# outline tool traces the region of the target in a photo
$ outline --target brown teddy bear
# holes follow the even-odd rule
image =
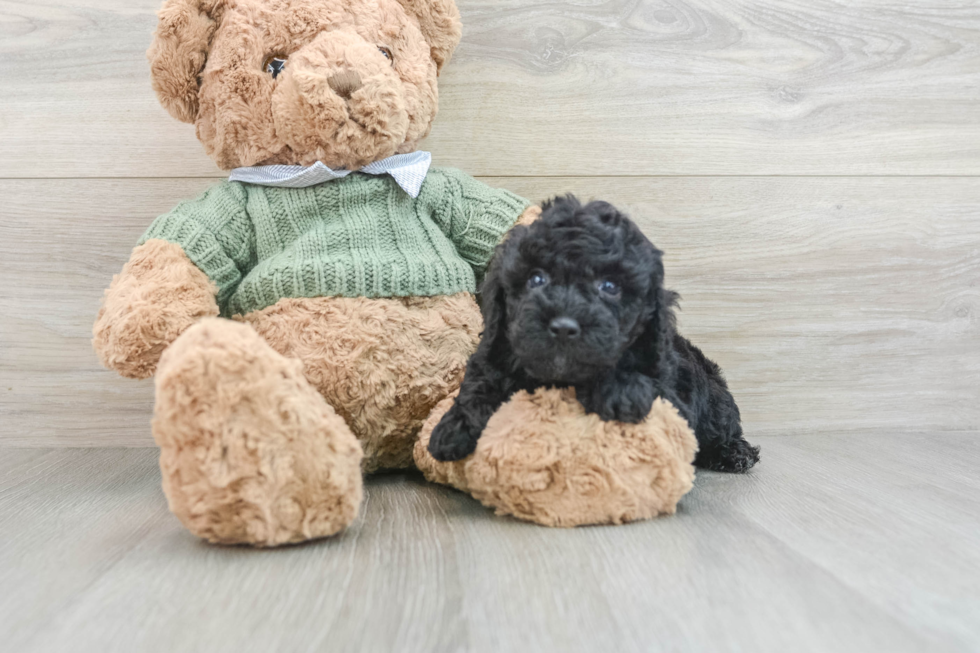
[[[355,518],[362,495],[362,472],[419,465],[434,480],[455,483],[501,511],[552,524],[622,521],[670,511],[690,485],[693,436],[670,405],[658,407],[644,425],[600,425],[559,390],[515,399],[503,408],[465,472],[462,463],[440,466],[417,444],[420,428],[447,409],[483,324],[473,295],[496,245],[515,224],[533,220],[541,211],[522,198],[484,185],[457,170],[429,168],[430,155],[415,150],[437,114],[437,76],[460,40],[460,17],[452,0],[166,0],[149,54],[154,89],[164,107],[177,119],[193,124],[208,154],[232,175],[193,201],[185,202],[154,221],[106,292],[94,329],[94,345],[104,365],[130,378],[156,377],[153,435],[160,448],[163,484],[171,509],[194,534],[215,542],[277,545],[340,532]],[[558,466],[594,453],[598,431],[613,439],[625,429],[644,452],[643,438],[682,443],[675,471],[665,476],[657,470],[663,458],[640,456],[648,471],[626,475],[646,488],[605,491],[570,467],[569,483],[594,499],[568,509],[551,495],[564,493],[553,477]],[[513,414],[541,411],[545,422],[575,426],[592,444],[540,455],[525,418],[515,431]],[[671,490],[649,497],[650,477],[672,478]],[[561,441],[566,434],[554,429],[549,441]]]

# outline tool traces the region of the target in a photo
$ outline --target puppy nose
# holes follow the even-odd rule
[[[345,99],[349,99],[353,93],[362,87],[362,81],[358,73],[352,70],[339,72],[328,78],[327,82],[330,87],[336,94]]]
[[[574,319],[567,317],[559,317],[552,320],[549,325],[549,330],[553,336],[562,340],[577,338],[581,332],[580,324]]]

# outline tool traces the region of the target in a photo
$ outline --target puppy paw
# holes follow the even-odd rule
[[[704,448],[699,452],[695,460],[695,465],[707,470],[731,473],[744,473],[748,471],[760,460],[760,447],[749,444],[743,437],[739,438],[726,443]]]
[[[649,413],[656,395],[656,389],[652,379],[644,375],[636,374],[631,376],[610,375],[600,380],[592,386],[583,390],[576,390],[579,400],[588,412],[596,414],[604,421],[614,421],[626,423],[640,423]]]
[[[473,429],[457,411],[450,410],[443,417],[433,431],[428,446],[428,451],[435,460],[445,462],[461,460],[472,454],[475,449],[480,432],[473,433]]]

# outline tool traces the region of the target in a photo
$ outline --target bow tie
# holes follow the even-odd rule
[[[260,185],[287,188],[303,188],[346,177],[354,171],[344,169],[333,170],[319,161],[310,166],[273,165],[237,168],[231,171],[228,181],[237,181]],[[374,162],[356,171],[372,175],[390,175],[401,188],[413,198],[417,198],[431,163],[431,152],[419,152],[397,155]]]

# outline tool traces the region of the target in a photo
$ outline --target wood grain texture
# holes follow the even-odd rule
[[[370,479],[360,518],[339,538],[273,551],[213,547],[194,540],[165,509],[153,450],[3,450],[0,516],[6,528],[0,551],[0,640],[9,651],[275,651],[524,652],[551,651],[971,651],[980,647],[980,552],[977,548],[980,447],[978,434],[876,432],[862,437],[822,435],[759,438],[764,462],[747,476],[702,473],[676,516],[627,526],[552,530],[495,516],[469,497],[404,474]]]
[[[854,431],[882,428],[898,431],[929,429],[960,430],[980,428],[980,219],[980,184],[970,179],[819,178],[815,179],[722,178],[556,179],[494,178],[486,181],[538,200],[563,191],[612,200],[631,213],[666,256],[668,285],[681,292],[680,330],[723,366],[743,413],[748,435]],[[152,217],[201,192],[210,180],[0,180],[0,279],[0,424],[0,442],[22,445],[148,445],[153,384],[123,380],[99,367],[90,345],[90,328],[103,290],[125,261],[133,244]]]
[[[980,480],[980,21],[975,0],[902,3],[777,0],[737,3],[713,0],[459,0],[465,26],[463,43],[441,81],[441,113],[427,144],[439,165],[453,165],[536,200],[566,191],[609,200],[628,210],[666,254],[668,284],[682,293],[681,330],[723,365],[742,410],[749,439],[763,447],[763,462],[746,477],[702,473],[675,517],[622,527],[551,530],[497,517],[464,495],[401,474],[369,478],[361,518],[336,539],[273,551],[210,547],[192,538],[167,511],[153,449],[50,449],[40,447],[148,446],[153,383],[124,380],[98,367],[89,338],[100,295],[152,218],[204,190],[219,175],[188,127],[171,120],[152,96],[145,57],[160,0],[0,0],[0,569],[0,651],[428,651],[756,651],[980,651]]]
[[[443,161],[477,175],[535,175],[980,174],[980,9],[973,0],[894,5],[871,0],[842,3],[829,0],[770,0],[740,4],[715,0],[623,0],[556,2],[545,0],[459,0],[465,27],[463,44],[441,81],[442,111],[427,146]],[[151,90],[144,53],[149,44],[159,0],[4,0],[0,5],[0,98],[0,177],[173,177],[214,175],[217,171],[194,138],[193,128],[173,121],[157,104]]]

